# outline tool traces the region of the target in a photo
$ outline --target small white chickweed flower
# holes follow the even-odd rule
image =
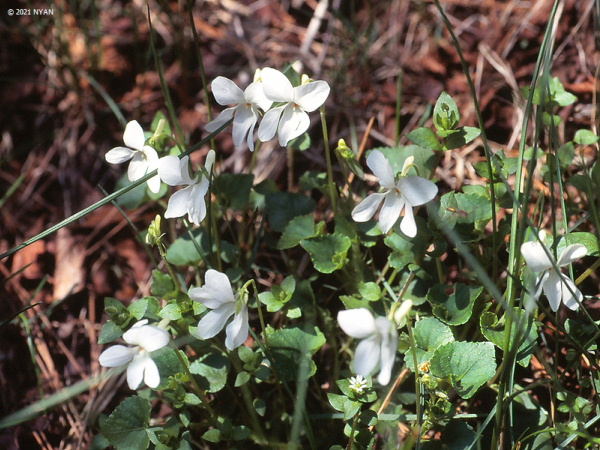
[[[367,382],[365,378],[361,375],[356,375],[356,377],[351,377],[349,380],[349,388],[353,391],[358,394],[362,394],[367,387]]]
[[[198,323],[198,334],[203,339],[208,339],[213,337],[221,331],[230,317],[234,316],[233,320],[227,325],[225,345],[230,351],[243,344],[248,336],[248,310],[245,298],[235,298],[229,278],[225,274],[210,268],[205,275],[205,285],[191,289],[189,295],[191,299],[201,303],[211,310]]]
[[[438,192],[437,186],[429,180],[416,176],[401,177],[396,183],[392,168],[388,160],[379,150],[373,150],[367,158],[367,164],[379,181],[385,192],[371,194],[361,201],[352,211],[352,218],[357,222],[365,222],[371,219],[383,200],[383,204],[379,216],[379,223],[381,230],[384,234],[388,232],[396,222],[404,209],[404,216],[400,225],[401,230],[407,237],[414,237],[417,233],[417,229],[413,211],[413,207],[422,205],[432,200]]]
[[[583,299],[583,295],[575,285],[572,280],[561,273],[555,270],[553,264],[555,258],[550,258],[546,252],[542,243],[538,242],[527,242],[522,244],[521,251],[527,265],[533,272],[539,273],[536,280],[537,289],[533,296],[536,300],[543,289],[552,311],[557,311],[562,301],[569,309],[576,310]],[[573,244],[566,247],[560,255],[558,260],[555,265],[560,268],[565,266],[587,255],[587,249],[581,244]]]
[[[126,126],[123,138],[124,142],[127,147],[116,147],[107,152],[105,156],[106,161],[112,164],[117,164],[125,162],[131,159],[128,169],[128,177],[130,181],[135,181],[141,178],[148,173],[153,171],[158,168],[158,163],[159,159],[156,150],[145,144],[146,139],[142,128],[136,120],[129,122]],[[147,182],[149,188],[153,193],[157,193],[160,189],[160,179],[158,175],[149,179]]]
[[[112,346],[102,352],[99,357],[99,362],[102,367],[117,367],[129,363],[127,370],[127,382],[129,387],[134,390],[138,388],[142,381],[148,386],[155,389],[160,383],[160,375],[157,367],[155,363],[151,358],[150,353],[164,347],[169,343],[170,337],[169,333],[165,330],[148,324],[148,320],[141,320],[123,334],[124,341],[135,347],[129,347],[121,345]]]

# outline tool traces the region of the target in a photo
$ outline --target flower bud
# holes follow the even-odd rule
[[[205,167],[208,173],[210,173],[213,163],[214,165],[215,159],[215,151],[211,149],[208,153],[206,157],[205,163]]]
[[[160,229],[161,223],[161,217],[158,213],[154,220],[150,223],[146,237],[146,243],[150,245],[156,245],[160,241],[161,233]]]
[[[407,316],[413,304],[411,300],[407,299],[402,302],[394,314],[394,320],[397,325],[400,325],[405,317]]]

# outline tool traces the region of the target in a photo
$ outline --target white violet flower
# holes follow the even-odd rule
[[[234,116],[232,133],[233,141],[235,146],[240,146],[247,135],[247,141],[250,151],[254,151],[254,144],[253,139],[254,129],[259,117],[259,108],[265,111],[270,108],[272,101],[266,98],[261,83],[256,81],[252,83],[243,91],[232,81],[219,75],[211,84],[212,92],[217,102],[221,105],[235,104],[236,106],[228,108],[222,111],[220,115],[205,126],[205,130],[209,132],[214,132]]]
[[[116,147],[107,152],[105,156],[106,161],[112,164],[117,164],[125,162],[131,159],[128,169],[128,177],[130,181],[135,181],[141,178],[148,173],[153,171],[158,168],[158,156],[156,150],[145,144],[146,139],[142,128],[136,120],[129,122],[126,126],[123,138],[124,142],[127,147]],[[153,193],[157,193],[160,188],[160,179],[158,175],[149,179],[147,182],[149,188]]]
[[[356,375],[356,377],[351,377],[349,380],[349,389],[353,391],[358,394],[362,394],[367,387],[367,383],[366,379],[362,376],[360,375]]]
[[[379,224],[382,232],[387,233],[392,227],[404,209],[404,216],[400,226],[401,231],[408,237],[414,237],[417,233],[417,229],[412,208],[429,202],[436,196],[438,189],[436,185],[429,180],[416,176],[401,177],[396,183],[392,168],[386,157],[379,150],[373,150],[367,158],[367,165],[379,180],[381,186],[385,188],[385,192],[375,193],[368,196],[355,207],[352,212],[352,218],[357,222],[366,222],[374,215],[383,200],[383,204],[379,216]]]
[[[222,330],[229,318],[233,315],[233,320],[227,325],[225,345],[230,351],[243,344],[248,336],[248,310],[245,295],[238,299],[234,296],[229,278],[225,274],[210,268],[206,273],[204,286],[191,289],[189,295],[191,299],[201,303],[211,310],[198,323],[198,333],[201,338],[206,339],[212,338]]]
[[[378,380],[380,384],[387,385],[390,380],[398,342],[397,328],[391,321],[384,317],[374,318],[371,312],[365,308],[354,309],[339,311],[337,318],[338,322],[343,331],[350,336],[362,340],[356,347],[354,359],[354,369],[356,373],[364,377],[368,375],[379,365],[379,371]]]
[[[199,171],[194,178],[191,178],[188,167],[189,157],[186,156],[180,159],[174,155],[169,155],[160,159],[160,163],[158,173],[163,182],[171,186],[182,185],[187,186],[173,194],[170,198],[164,216],[166,218],[170,218],[181,217],[187,213],[189,221],[198,226],[206,215],[206,207],[205,198],[209,185],[209,180],[205,174]],[[210,150],[207,156],[205,168],[209,174],[215,158],[214,150]]]
[[[569,309],[576,310],[583,299],[583,295],[575,285],[572,280],[554,269],[553,265],[554,259],[547,254],[542,243],[538,242],[527,242],[522,244],[521,251],[527,265],[533,272],[539,272],[536,281],[537,288],[533,298],[538,299],[542,288],[547,298],[550,306],[553,311],[557,311],[562,301]],[[587,254],[586,248],[581,244],[573,244],[566,247],[561,254],[556,265],[559,268],[567,265],[581,258]]]
[[[129,363],[127,370],[127,383],[131,389],[137,389],[143,380],[148,387],[155,388],[160,384],[160,375],[157,366],[150,356],[150,353],[168,345],[170,338],[169,334],[166,330],[147,324],[149,320],[143,320],[138,322],[131,328],[122,335],[125,342],[135,347],[129,347],[121,345],[115,345],[103,351],[99,357],[99,362],[102,367],[116,367]]]
[[[261,71],[262,84],[265,95],[270,101],[285,103],[268,111],[264,116],[258,129],[258,138],[264,142],[270,140],[278,132],[280,146],[287,146],[288,142],[304,133],[310,125],[310,119],[307,113],[318,109],[328,97],[330,90],[328,83],[324,81],[310,81],[295,88],[283,73],[271,68],[266,68]]]

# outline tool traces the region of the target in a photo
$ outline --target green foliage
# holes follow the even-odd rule
[[[431,305],[435,316],[443,322],[449,325],[460,325],[465,323],[470,319],[475,301],[483,291],[483,287],[469,286],[459,283],[451,287],[451,293],[447,293],[448,287],[440,284],[436,285],[429,289],[427,294],[427,298]]]
[[[283,232],[293,218],[311,213],[314,209],[316,203],[310,198],[300,194],[285,192],[277,192],[266,196],[265,212],[272,228],[278,232]]]
[[[222,173],[214,177],[213,186],[214,192],[221,206],[225,208],[238,210],[243,208],[249,203],[251,190],[253,185],[254,176],[251,174],[242,174]]]
[[[101,427],[102,435],[117,449],[129,450],[137,449],[142,450],[148,448],[150,441],[148,434],[148,423],[150,418],[151,406],[149,401],[138,396],[132,396],[122,401],[115,409]]]
[[[286,249],[294,247],[299,244],[302,240],[317,236],[321,233],[324,223],[315,224],[311,214],[294,217],[286,226],[277,244],[277,249]]]
[[[446,93],[442,91],[435,105],[433,113],[433,121],[434,125],[438,131],[438,135],[445,138],[455,127],[458,123],[460,117],[458,109],[453,99]]]
[[[311,357],[325,342],[325,337],[321,331],[316,327],[308,328],[304,329],[300,327],[295,326],[277,330],[267,327],[266,333],[267,337],[267,341],[276,366],[276,370],[286,379],[299,381],[310,377],[316,373],[317,367]],[[301,364],[308,359],[309,365],[306,373],[300,373],[299,371]]]
[[[229,359],[224,355],[220,353],[206,353],[190,364],[189,369],[193,375],[197,375],[196,379],[198,384],[202,389],[212,393],[218,392],[225,387],[230,367]]]
[[[531,314],[521,306],[530,272],[521,270],[518,245],[532,231],[518,228],[521,223],[553,230],[547,245],[559,255],[569,244],[584,244],[588,257],[572,271],[581,277],[580,289],[589,289],[600,254],[597,225],[600,164],[586,157],[599,138],[589,130],[577,130],[571,142],[557,142],[558,109],[576,101],[555,76],[536,72],[532,99],[538,118],[543,130],[522,130],[523,140],[535,136],[535,147],[527,149],[522,141],[516,158],[501,149],[492,154],[482,129],[461,125],[460,111],[451,96],[442,91],[432,111],[433,128],[425,128],[431,109],[424,113],[417,128],[405,135],[412,145],[396,145],[365,149],[365,156],[377,149],[389,161],[394,177],[419,176],[437,183],[440,193],[434,202],[414,208],[417,235],[409,239],[399,228],[409,211],[383,237],[377,220],[416,193],[395,193],[385,182],[386,201],[369,221],[356,223],[356,201],[379,188],[365,172],[363,160],[340,138],[334,152],[329,152],[329,137],[306,132],[289,142],[288,147],[303,152],[288,173],[293,192],[282,191],[283,176],[254,183],[255,153],[247,173],[227,173],[218,162],[213,166],[207,219],[187,230],[177,218],[162,228],[154,221],[147,249],[162,258],[149,281],[150,296],[128,299],[124,304],[110,297],[105,300],[106,321],[97,337],[100,344],[112,343],[143,318],[166,330],[172,342],[148,354],[144,343],[127,344],[135,357],[128,368],[158,369],[161,383],[121,402],[110,416],[99,419],[101,434],[93,443],[100,447],[161,449],[274,447],[317,448],[341,437],[339,448],[397,447],[398,422],[407,423],[421,449],[458,449],[488,445],[487,433],[495,433],[490,442],[527,448],[589,446],[598,441],[591,430],[600,411],[593,401],[600,387],[596,354],[600,325],[585,312],[570,312],[565,322]],[[157,60],[171,121],[157,111],[146,139],[160,154],[185,155],[212,140],[185,143]],[[546,367],[551,412],[539,406],[536,383],[517,385],[514,375],[528,369],[535,346],[548,343],[565,352]],[[464,147],[480,136],[487,160],[474,163],[471,178],[458,193],[446,179],[443,153]],[[149,205],[153,215],[164,214],[167,192],[174,192],[163,183],[157,195],[149,192],[145,183],[150,174],[133,190],[126,174],[116,184],[123,189],[114,199],[127,210]],[[373,376],[383,366],[381,358],[390,357],[398,383],[386,386],[343,378],[364,359],[373,358]],[[347,309],[367,308],[377,319],[355,325],[354,331],[342,330],[335,318],[342,305]],[[227,274],[235,299],[227,286],[207,286],[193,302],[186,292],[206,277],[208,268]],[[401,357],[384,353],[390,346],[380,321],[395,320]],[[230,350],[231,332],[250,330],[243,343]],[[303,78],[290,67],[285,71],[294,86],[300,86]],[[356,42],[367,49],[373,33],[360,34]],[[412,310],[400,318],[399,310],[411,300]],[[496,416],[486,396],[497,396]],[[540,161],[542,181],[531,168]],[[334,153],[340,166],[332,167],[329,153]],[[214,322],[199,324],[200,317],[212,317]],[[342,331],[362,341],[356,346]],[[595,294],[585,291],[584,306]],[[525,159],[531,162],[526,171],[520,166]],[[546,327],[544,343],[536,342]],[[151,421],[153,407],[161,416]],[[358,356],[368,345],[372,353]],[[352,143],[358,140],[351,125]]]
[[[418,365],[429,362],[437,348],[443,345],[454,341],[454,337],[450,327],[444,324],[436,318],[430,317],[426,317],[415,323],[413,334],[415,345],[414,351],[416,355],[416,361]],[[405,352],[405,363],[414,373],[415,369],[413,354],[413,350],[407,347],[403,349],[401,345],[400,350]]]
[[[350,239],[345,236],[337,234],[331,234],[301,240],[300,245],[309,253],[315,269],[322,273],[330,273],[341,268],[344,264],[346,260],[346,255],[351,245]]]
[[[510,336],[509,347],[513,348],[516,342],[517,347],[516,352],[516,359],[518,363],[524,367],[527,367],[537,339],[537,328],[532,317],[528,315],[522,309],[513,308],[513,319]],[[499,348],[504,350],[504,340],[506,332],[506,313],[499,320],[495,313],[486,310],[480,317],[480,325],[482,334],[491,342]]]
[[[430,372],[436,377],[449,379],[458,395],[464,398],[470,398],[476,393],[477,389],[492,378],[496,370],[496,364],[493,344],[489,342],[458,342],[454,341],[437,347],[430,361]]]
[[[273,285],[271,287],[271,291],[259,294],[259,301],[267,306],[267,311],[272,312],[278,311],[290,301],[295,290],[296,284],[294,277],[289,276],[282,282],[281,286]]]

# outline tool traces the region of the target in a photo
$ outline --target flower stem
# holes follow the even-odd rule
[[[415,393],[416,397],[415,406],[416,410],[417,422],[416,426],[418,434],[418,441],[420,440],[421,430],[421,394],[419,373],[418,362],[416,352],[416,345],[413,334],[411,321],[408,315],[407,318],[407,327],[409,338],[409,340],[413,358],[414,369],[415,379]]]
[[[202,405],[208,412],[213,423],[216,421],[216,416],[214,411],[205,397],[205,393],[198,385],[196,381],[193,376],[189,370],[188,363],[187,365],[177,348],[174,349],[176,355],[185,371],[191,384],[193,390],[201,401]]]
[[[320,106],[320,114],[323,134],[325,150],[328,178],[328,183],[329,191],[331,199],[332,209],[334,212],[337,211],[337,199],[335,185],[334,185],[332,168],[328,136],[326,121],[325,115],[324,106]]]
[[[249,415],[249,417],[255,432],[262,444],[266,444],[267,440],[264,434],[257,414],[253,404],[252,395],[248,386],[247,383],[240,386],[242,397]],[[228,352],[230,357],[229,358],[237,373],[244,372],[240,359],[236,352]]]
[[[261,145],[261,141],[259,140],[258,140],[256,141],[254,150],[252,153],[251,161],[250,164],[249,171],[250,175],[253,171],[255,166],[258,151]]]
[[[346,445],[346,450],[351,450],[352,448],[352,444],[354,440],[354,435],[356,428],[357,423],[360,410],[353,416],[352,426],[347,446]]]
[[[294,151],[293,147],[289,146],[287,147],[288,163],[288,191],[291,192],[293,187],[294,169],[293,171],[294,159]]]

